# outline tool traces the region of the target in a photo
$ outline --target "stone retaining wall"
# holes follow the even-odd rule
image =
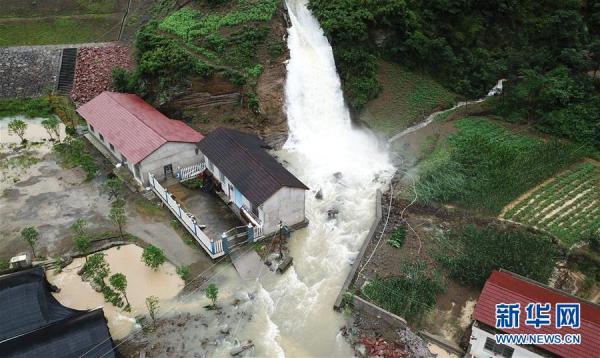
[[[60,66],[61,56],[63,48],[95,47],[104,46],[108,43],[89,43],[85,44],[71,44],[39,46],[0,47],[0,98],[12,98],[17,97],[21,98],[32,97],[36,97],[55,90],[56,88]]]

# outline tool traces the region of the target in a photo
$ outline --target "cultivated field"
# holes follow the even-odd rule
[[[7,0],[2,3],[3,8],[0,15],[0,46],[34,45],[114,41],[117,39],[124,13],[127,7],[128,0],[55,0],[35,1]]]
[[[552,180],[535,189],[524,198],[509,207],[502,216],[507,219],[544,229],[559,237],[567,244],[571,244],[586,238],[591,233],[600,229],[600,168],[596,163],[585,162],[563,172]]]

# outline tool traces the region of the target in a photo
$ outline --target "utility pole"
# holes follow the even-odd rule
[[[283,257],[283,234],[282,236],[283,224],[281,220],[280,219],[279,226],[279,259],[281,260]]]

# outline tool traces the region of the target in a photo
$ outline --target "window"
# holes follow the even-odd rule
[[[140,171],[140,166],[139,164],[135,164],[135,175],[137,178],[141,178]]]
[[[221,184],[222,183],[224,183],[225,179],[223,172],[220,171],[219,176]]]
[[[485,341],[484,349],[495,354],[497,356],[507,358],[512,358],[514,351],[514,349],[506,345],[496,343],[494,339],[488,338],[486,338],[486,343]]]
[[[102,134],[99,134],[99,137],[101,141],[104,141],[104,138]]]
[[[110,149],[113,151],[115,150],[114,146],[112,145],[114,144],[109,144]]]
[[[253,214],[257,217],[255,218],[259,218],[259,215],[258,206],[250,204],[251,206],[252,215]]]
[[[94,128],[90,123],[89,127],[91,132],[95,132]]]

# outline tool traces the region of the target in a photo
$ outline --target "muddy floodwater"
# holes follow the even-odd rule
[[[143,249],[135,245],[126,245],[105,250],[106,260],[110,267],[111,275],[115,273],[123,273],[127,278],[128,284],[126,292],[132,308],[131,312],[125,312],[109,303],[105,302],[102,294],[93,290],[89,283],[82,281],[77,273],[84,263],[84,258],[76,259],[60,273],[50,272],[47,277],[51,283],[59,287],[61,291],[53,295],[64,305],[76,309],[91,309],[102,306],[106,317],[111,334],[114,339],[120,339],[128,335],[135,326],[134,316],[146,314],[145,299],[149,296],[155,296],[159,298],[161,304],[174,298],[183,289],[184,283],[176,273],[176,268],[166,261],[157,271],[150,270],[141,260]]]
[[[22,120],[27,124],[27,128],[23,137],[29,141],[37,142],[36,141],[50,140],[50,137],[48,133],[41,123],[46,118],[39,118],[27,119],[22,116],[17,116],[15,117],[8,117],[0,118],[0,143],[20,143],[21,139],[17,135],[9,133],[8,126],[11,120],[16,119]],[[59,125],[59,134],[61,139],[66,138],[65,125],[61,122]]]

